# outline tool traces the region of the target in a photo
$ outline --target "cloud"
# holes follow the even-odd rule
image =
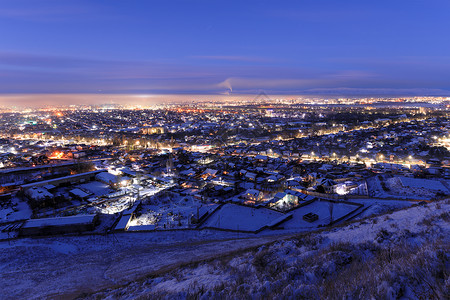
[[[428,70],[432,72],[443,70],[449,70],[450,66],[450,56],[398,56],[396,57],[387,58],[367,57],[328,57],[323,59],[323,61],[336,65],[344,65],[348,67],[356,67],[380,71],[385,70],[389,73],[395,71],[405,72],[406,69],[408,73],[412,70]]]
[[[446,96],[450,94],[450,90],[442,89],[418,88],[353,88],[342,87],[338,88],[323,88],[307,89],[303,92],[314,94],[351,95],[361,95],[380,96],[384,95],[387,96],[404,95],[411,96],[409,95],[426,96],[428,95],[433,96]]]
[[[16,52],[0,52],[0,65],[9,66],[13,66],[31,68],[73,68],[77,67],[102,63],[108,63],[108,61],[94,60],[96,59],[80,58],[59,56],[43,55],[39,55],[26,53]]]
[[[330,80],[321,78],[317,79],[309,79],[287,78],[282,79],[278,78],[261,78],[239,77],[233,77],[231,78],[227,78],[224,82],[219,83],[219,87],[233,88],[238,91],[243,90],[262,90],[266,89],[277,90],[284,90],[282,89],[291,90],[297,90],[302,89],[308,87],[322,85],[326,84],[330,82]]]
[[[201,55],[199,56],[191,56],[191,58],[204,60],[221,61],[229,61],[234,62],[232,61],[239,62],[272,62],[275,60],[274,59],[262,57],[244,56],[223,55]]]
[[[443,89],[450,88],[447,78],[448,70],[433,73],[409,72],[403,73],[398,69],[389,71],[373,68],[358,68],[354,65],[334,71],[328,71],[327,67],[306,69],[293,66],[258,64],[253,65],[241,64],[207,65],[197,64],[183,60],[141,61],[112,60],[95,58],[40,55],[26,53],[0,52],[0,93],[93,93],[99,90],[111,93],[250,93],[261,90],[279,93],[302,93],[306,91],[315,92],[314,89],[332,90],[337,89],[410,89],[414,88],[433,89]],[[345,93],[351,90],[340,90]]]
[[[331,73],[325,77],[330,78],[342,80],[349,80],[364,79],[375,78],[379,76],[378,73],[359,70],[343,70],[345,71],[341,71],[333,73]]]
[[[218,84],[218,87],[224,87],[228,89],[230,93],[231,92],[233,91],[231,83],[231,79],[229,78]]]
[[[5,52],[0,52],[0,76],[9,77],[9,83],[14,83],[28,90],[35,82],[42,86],[58,88],[63,81],[72,81],[74,87],[85,83],[86,90],[90,90],[90,85],[108,85],[114,88],[128,84],[133,85],[145,81],[149,84],[153,82],[171,80],[175,82],[182,80],[194,84],[191,80],[206,78],[211,84],[219,80],[214,72],[207,68],[194,68],[188,65],[167,61],[160,62],[156,61],[136,61],[106,60],[93,58],[71,57]],[[8,92],[1,89],[9,85],[0,81],[0,92]],[[206,80],[199,80],[197,84]],[[81,90],[78,92],[87,92]]]

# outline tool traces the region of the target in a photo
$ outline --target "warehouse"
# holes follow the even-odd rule
[[[97,221],[97,215],[75,215],[77,216],[57,217],[53,218],[31,219],[25,222],[25,224],[21,227],[20,232],[20,236],[43,235],[63,234],[70,233],[79,233],[87,231],[90,231],[94,229]]]

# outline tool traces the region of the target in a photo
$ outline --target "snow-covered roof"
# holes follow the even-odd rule
[[[117,224],[114,229],[117,230],[127,230],[129,226],[129,222],[130,222],[132,216],[130,215],[123,215]]]
[[[115,175],[112,174],[108,172],[102,172],[98,174],[97,174],[95,178],[100,181],[108,183],[117,183],[119,182],[119,178]]]
[[[281,199],[286,196],[286,193],[282,192],[278,192],[274,197],[276,199]]]
[[[81,198],[84,198],[89,196],[91,194],[89,194],[78,188],[76,188],[72,190],[71,189],[70,193]]]
[[[25,191],[28,196],[34,200],[42,200],[46,198],[51,198],[54,196],[45,189],[41,187],[33,187]]]
[[[247,195],[252,195],[256,197],[260,194],[260,191],[253,189],[248,189],[246,192]]]
[[[320,178],[322,179],[318,180],[318,185],[328,186],[332,186],[336,185],[336,182],[331,179],[325,178]]]
[[[245,177],[252,179],[255,179],[257,175],[256,174],[251,172],[247,172],[245,175]]]
[[[48,184],[42,187],[45,188],[43,189],[50,190],[56,188],[53,184]]]
[[[203,173],[204,175],[208,175],[213,176],[217,173],[217,170],[211,169],[207,168],[209,169],[206,169]]]

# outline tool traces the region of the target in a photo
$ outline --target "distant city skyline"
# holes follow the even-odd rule
[[[380,105],[390,105],[394,102],[399,106],[438,106],[447,105],[450,101],[450,96],[397,95],[375,95],[371,94],[363,95],[322,95],[312,94],[308,95],[274,94],[268,94],[261,90],[260,94],[6,94],[0,95],[0,109],[10,108],[15,109],[32,108],[67,108],[71,106],[77,107],[82,106],[105,106],[114,105],[126,107],[137,107],[146,108],[169,104],[167,105],[194,103],[213,103],[222,104],[227,103],[231,105],[246,105],[258,102],[261,103],[275,103],[298,104],[303,103],[317,105],[321,104],[358,105],[364,106],[367,103],[377,103]],[[404,103],[398,104],[398,100]]]
[[[57,1],[5,0],[0,9],[0,35],[2,39],[0,56],[0,105],[13,105],[12,99],[27,99],[33,104],[49,94],[67,95],[52,97],[61,101],[73,101],[78,104],[97,99],[114,98],[130,101],[127,95],[196,94],[256,94],[262,90],[273,95],[327,94],[348,96],[355,95],[427,95],[450,96],[450,41],[448,37],[450,3],[444,0],[428,1],[333,1],[329,0],[313,1],[229,1],[225,2],[211,1]]]

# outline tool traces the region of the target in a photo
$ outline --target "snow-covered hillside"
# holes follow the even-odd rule
[[[450,281],[449,276],[450,256],[448,252],[450,248],[450,201],[444,201],[410,208],[376,217],[359,220],[348,225],[277,241],[272,244],[262,246],[236,254],[171,270],[164,274],[154,275],[121,287],[102,291],[92,295],[83,296],[88,298],[133,299],[157,298],[182,299],[190,297],[204,299],[242,298],[341,299],[444,299],[449,296]]]
[[[27,299],[87,297],[137,298],[174,297],[184,298],[190,295],[211,298],[222,296],[237,298],[250,294],[257,298],[262,295],[316,298],[317,293],[326,298],[333,298],[332,290],[341,298],[346,295],[356,298],[363,298],[404,295],[411,298],[442,298],[449,284],[448,274],[449,220],[450,202],[443,201],[422,206],[416,206],[380,216],[357,220],[349,224],[304,234],[289,230],[262,231],[258,234],[229,232],[213,230],[189,230],[117,233],[113,235],[62,236],[41,238],[25,238],[0,242],[0,284],[2,288],[2,299]]]

